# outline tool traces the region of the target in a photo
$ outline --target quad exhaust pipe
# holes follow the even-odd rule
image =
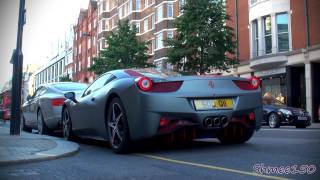
[[[208,128],[217,128],[226,127],[228,123],[228,119],[227,116],[218,116],[214,117],[206,117],[204,120],[204,126]]]

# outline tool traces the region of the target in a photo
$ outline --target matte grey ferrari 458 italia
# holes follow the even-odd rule
[[[46,134],[52,130],[60,129],[62,120],[61,116],[62,106],[65,100],[64,94],[67,92],[72,91],[78,94],[82,92],[86,89],[87,85],[86,84],[69,82],[63,83],[51,83],[42,85],[37,89],[32,97],[28,95],[27,101],[23,104],[22,109],[21,122],[23,130],[29,132],[33,129],[37,129],[40,134]]]
[[[247,79],[234,77],[212,76],[192,76],[170,77],[164,75],[153,70],[141,69],[143,70],[117,70],[108,72],[101,76],[86,89],[80,98],[76,98],[73,92],[65,93],[67,99],[63,107],[63,134],[66,139],[71,139],[78,136],[88,138],[108,139],[114,152],[119,153],[127,152],[133,142],[152,137],[169,135],[174,138],[182,138],[191,140],[195,138],[208,137],[208,135],[216,137],[223,143],[243,143],[250,139],[254,132],[260,128],[262,116],[262,108],[261,91],[259,87]]]

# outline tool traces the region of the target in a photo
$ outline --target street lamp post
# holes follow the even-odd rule
[[[11,135],[18,135],[20,134],[20,130],[21,108],[21,104],[22,76],[23,60],[22,47],[23,27],[25,23],[25,0],[20,0],[19,11],[18,26],[17,37],[17,41],[16,48],[13,53],[12,57],[11,62],[13,65],[12,89],[12,98],[11,113],[10,134]]]

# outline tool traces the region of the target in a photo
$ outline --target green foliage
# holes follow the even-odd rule
[[[233,28],[226,26],[226,21],[231,19],[226,13],[223,0],[187,0],[182,9],[183,14],[175,20],[174,25],[177,30],[177,35],[172,39],[166,41],[169,46],[168,53],[169,62],[176,66],[178,70],[183,72],[200,73],[208,72],[212,69],[226,71],[230,65],[238,63],[237,62],[234,57],[235,43],[233,39]]]
[[[72,81],[69,77],[69,75],[65,75],[67,76],[60,77],[59,81],[60,79],[60,82],[71,82]]]
[[[89,71],[92,71],[99,75],[111,70],[132,68],[136,68],[149,67],[153,65],[147,62],[149,56],[147,55],[148,47],[148,42],[140,42],[136,36],[136,28],[131,26],[130,25],[128,20],[125,21],[119,21],[118,25],[118,29],[116,32],[112,32],[110,36],[107,38],[107,42],[108,46],[105,50],[102,50],[99,58],[94,59],[95,64],[89,68]]]

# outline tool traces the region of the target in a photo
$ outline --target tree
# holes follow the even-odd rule
[[[116,32],[112,32],[110,36],[107,38],[107,42],[108,46],[105,50],[102,50],[99,58],[94,59],[95,64],[89,68],[89,70],[95,72],[98,76],[108,71],[118,69],[137,68],[153,66],[147,62],[149,57],[147,54],[148,46],[148,42],[139,41],[136,35],[136,29],[134,26],[130,26],[129,21],[125,20],[126,21],[119,21],[118,25],[118,29]]]
[[[59,81],[60,79],[60,82],[71,82],[72,81],[69,77],[69,75],[64,76],[60,77]]]
[[[168,52],[168,61],[177,67],[179,71],[204,74],[203,73],[208,72],[212,69],[226,71],[230,65],[238,63],[237,62],[234,57],[235,43],[233,39],[233,29],[227,26],[226,22],[230,20],[230,16],[226,15],[225,7],[222,0],[187,0],[185,4],[182,8],[182,15],[174,20],[174,25],[177,29],[177,33],[175,37],[166,41],[169,47]]]

